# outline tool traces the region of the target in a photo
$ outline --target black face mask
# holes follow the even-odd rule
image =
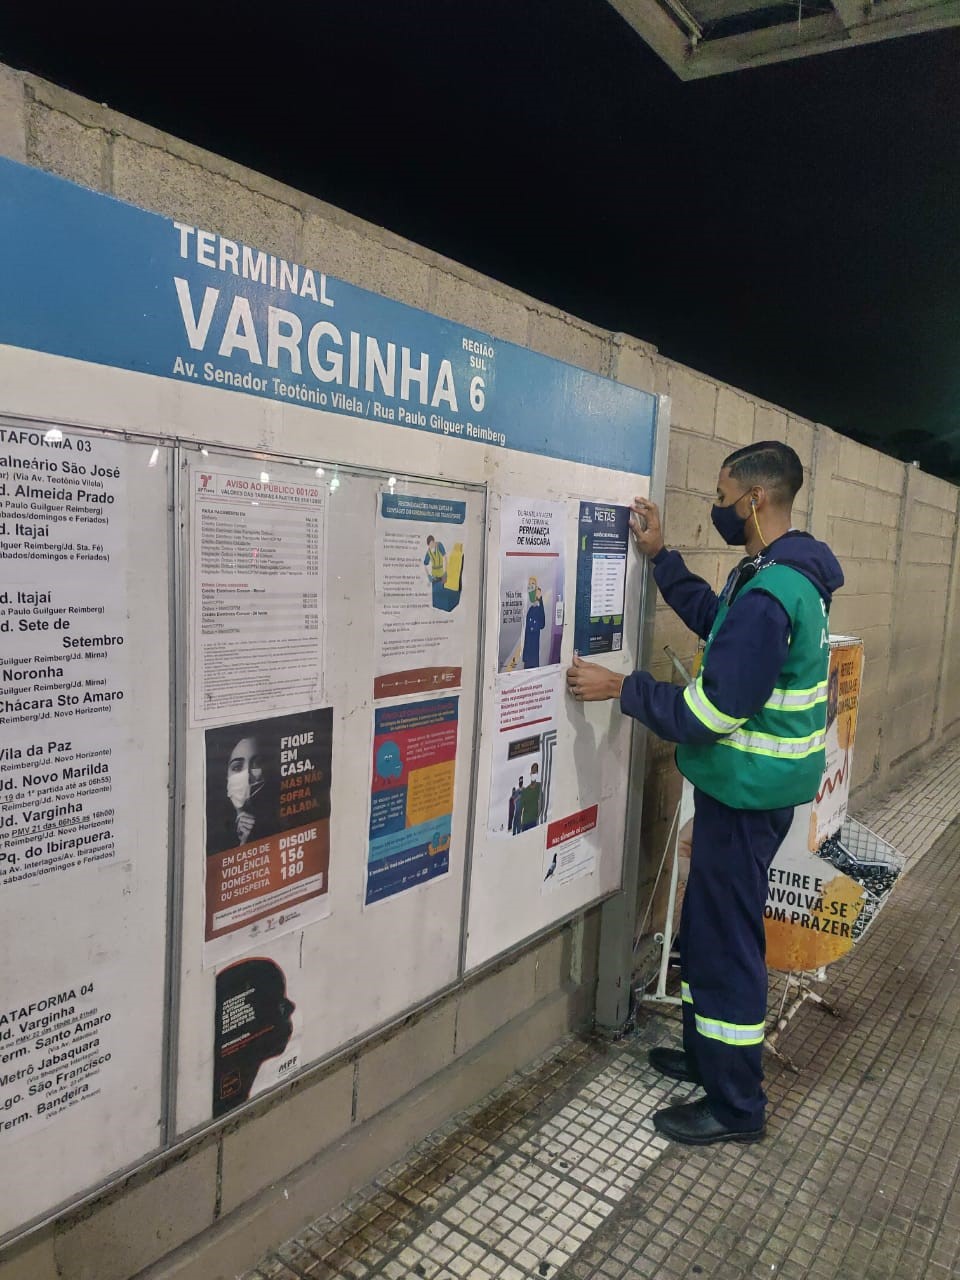
[[[743,546],[746,542],[746,526],[750,517],[743,518],[737,515],[735,508],[737,503],[748,491],[744,491],[734,503],[726,506],[713,505],[711,513],[712,521],[717,531],[727,544],[733,546]]]

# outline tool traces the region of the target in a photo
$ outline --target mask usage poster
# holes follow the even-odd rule
[[[504,496],[501,508],[501,526],[498,673],[509,673],[559,665],[564,621],[565,545],[566,505],[561,503]]]

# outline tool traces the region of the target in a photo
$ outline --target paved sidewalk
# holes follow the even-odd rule
[[[643,1014],[636,1034],[616,1044],[572,1038],[423,1143],[363,1192],[266,1257],[247,1280],[288,1280],[383,1277],[389,1280],[527,1280],[598,1280],[765,1277],[774,1280],[943,1280],[960,1275],[960,818],[960,750],[960,743],[896,794],[858,817],[909,854],[908,869],[876,925],[846,959],[831,967],[823,994],[841,1011],[840,1021],[808,1004],[795,1017],[780,1044],[801,1070],[796,1076],[768,1056],[769,1134],[757,1146],[720,1145],[702,1150],[669,1145],[651,1129],[652,1112],[691,1091],[655,1076],[645,1061],[648,1046],[677,1040],[678,1020],[674,1013]]]
[[[905,869],[910,870],[924,854],[932,848],[960,812],[960,736],[939,751],[923,769],[911,775],[898,787],[862,810],[854,809],[854,817],[886,840],[905,857]]]

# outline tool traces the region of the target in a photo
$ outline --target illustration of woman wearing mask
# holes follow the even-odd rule
[[[540,648],[541,634],[547,622],[543,593],[536,576],[529,576],[526,593],[527,603],[522,635],[511,656],[505,664],[503,670],[514,671],[522,661],[523,668],[528,670],[538,668],[541,664]]]
[[[278,829],[278,812],[276,785],[272,774],[270,755],[261,736],[254,732],[235,740],[226,759],[225,794],[216,787],[216,768],[213,776],[208,778],[208,832],[207,851],[210,855],[253,842],[275,833]],[[236,732],[243,732],[244,726],[239,726]]]
[[[528,606],[526,614],[522,656],[524,669],[536,668],[540,666],[540,635],[546,624],[545,612],[543,602],[543,593],[535,576],[530,578],[528,584]]]

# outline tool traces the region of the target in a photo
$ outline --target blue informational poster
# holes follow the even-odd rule
[[[429,701],[413,702],[375,710],[367,879],[365,902],[366,906],[447,873],[449,865],[458,727],[459,698],[453,697]]]
[[[607,503],[581,502],[579,514],[574,643],[574,649],[581,657],[619,651],[623,645],[623,619],[626,570],[629,535],[629,508]]]

